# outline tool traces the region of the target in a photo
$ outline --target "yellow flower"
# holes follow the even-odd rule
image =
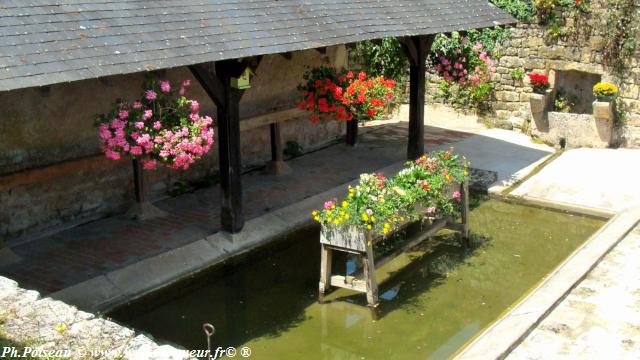
[[[326,220],[328,220],[328,222],[332,222],[333,220],[334,219],[330,217]]]
[[[371,222],[375,222],[375,217],[373,216],[370,217],[371,221]]]
[[[345,219],[349,219],[350,218],[349,214],[345,214],[344,218],[345,216]]]
[[[67,329],[66,326],[63,324],[55,324],[56,329],[61,332],[67,331],[65,330]]]
[[[369,224],[368,226],[367,224],[367,229],[371,230],[372,228],[373,227]]]
[[[466,169],[464,172],[464,176],[467,176],[468,175],[468,171]]]
[[[320,220],[321,219],[317,216],[314,216],[314,220],[319,222]]]
[[[347,201],[343,201],[342,203],[342,207],[345,208],[348,206],[348,202]]]
[[[318,215],[318,211],[316,210],[315,209],[312,213],[313,216],[317,216]]]
[[[339,219],[335,219],[334,222],[335,225],[338,225],[340,223]]]
[[[602,82],[597,84],[593,87],[593,91],[594,95],[598,96],[598,95],[602,96],[609,97],[613,96],[618,93],[618,87],[615,85],[610,83]]]
[[[369,219],[368,215],[365,213],[362,214],[362,218],[364,221],[368,221]]]
[[[383,230],[383,234],[386,235],[389,231],[389,229],[385,227]]]
[[[404,217],[400,217],[400,219],[401,221],[405,221],[405,218]]]
[[[336,208],[335,204],[332,204],[331,207],[331,209],[335,209]]]

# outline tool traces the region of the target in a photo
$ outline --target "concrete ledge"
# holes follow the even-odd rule
[[[508,312],[471,341],[454,358],[458,360],[483,359],[503,359],[540,323],[599,262],[602,258],[636,226],[640,223],[640,207],[635,207],[624,211],[614,217],[580,247],[576,250],[541,283]]]

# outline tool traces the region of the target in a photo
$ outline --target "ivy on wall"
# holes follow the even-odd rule
[[[628,64],[628,60],[634,56],[640,49],[640,20],[638,15],[640,4],[636,4],[634,0],[609,0],[606,17],[606,30],[603,35],[603,59],[606,65],[619,75],[623,74]]]

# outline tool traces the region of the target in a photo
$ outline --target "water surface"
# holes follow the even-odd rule
[[[136,328],[150,333],[158,339],[178,344],[189,349],[206,349],[206,342],[200,326],[206,321],[215,325],[214,346],[250,346],[254,359],[445,359],[495,319],[535,285],[603,224],[601,220],[493,200],[478,204],[471,212],[472,249],[465,249],[454,234],[445,232],[391,261],[377,272],[378,279],[385,280],[381,287],[381,319],[373,322],[363,296],[341,289],[329,295],[329,304],[316,303],[319,274],[318,228],[314,227],[295,234],[262,251],[255,252],[234,263],[209,272],[153,297],[112,313],[114,317]],[[334,270],[352,268],[343,257],[335,257]]]

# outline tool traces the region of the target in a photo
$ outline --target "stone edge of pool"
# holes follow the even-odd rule
[[[241,255],[286,234],[312,224],[311,211],[315,209],[327,199],[342,196],[349,185],[356,185],[358,178],[324,192],[250,220],[246,222],[242,232],[235,234],[219,232],[189,244],[90,279],[48,295],[52,298],[69,303],[91,312],[107,312],[120,306],[178,282],[194,274],[221,263],[229,258]],[[388,174],[395,174],[402,169],[404,162],[398,162],[376,171]]]
[[[622,211],[612,217],[609,221],[540,282],[537,286],[509,310],[466,344],[452,358],[456,360],[497,359],[503,359],[525,339],[528,335],[588,274],[601,260],[604,256],[632,231],[640,222],[640,205]],[[536,205],[550,206],[557,209],[581,213],[593,216],[603,216],[607,214],[606,210],[585,208],[562,204],[535,201]],[[527,201],[532,199],[522,199]]]

